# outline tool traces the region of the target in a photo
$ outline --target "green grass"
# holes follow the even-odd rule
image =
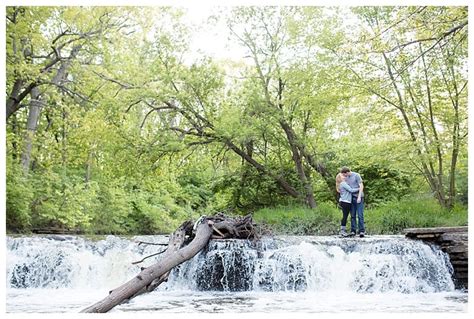
[[[365,209],[364,214],[367,234],[399,234],[406,228],[463,226],[467,225],[468,217],[467,206],[456,205],[451,211],[443,208],[433,199],[412,197],[396,202],[388,202],[373,209]],[[334,203],[320,203],[316,209],[311,209],[299,206],[284,206],[260,209],[252,215],[256,222],[268,225],[275,234],[302,235],[330,235],[337,234],[340,228],[341,210],[336,207]],[[349,216],[348,229],[350,224]]]
[[[466,226],[468,219],[467,206],[457,205],[451,210],[443,208],[434,200],[430,199],[422,199],[413,198],[395,203],[388,203],[368,211],[364,216],[367,221],[367,227],[370,227],[371,232],[378,234],[395,234],[400,233],[405,228],[432,227]]]
[[[323,235],[334,234],[338,232],[340,221],[340,212],[333,203],[321,203],[316,210],[310,209],[305,207],[289,206],[270,208],[264,208],[257,211],[253,214],[254,222],[261,223],[268,225],[275,234],[311,235]]]

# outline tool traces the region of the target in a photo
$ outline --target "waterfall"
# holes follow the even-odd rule
[[[452,268],[447,255],[435,247],[399,236],[377,236],[361,240],[357,238],[346,239],[331,237],[306,237],[293,237],[266,238],[256,242],[237,240],[211,241],[205,250],[173,270],[168,281],[157,289],[171,291],[184,289],[199,291],[287,291],[302,292],[345,291],[357,293],[372,293],[395,292],[410,294],[453,291]],[[163,249],[163,246],[137,245],[137,240],[167,244],[166,236],[142,236],[129,239],[109,235],[101,240],[95,241],[76,236],[62,236],[52,235],[30,237],[7,237],[7,284],[9,288],[114,288],[137,274],[142,266],[150,265],[160,259],[160,255],[148,259],[140,265],[131,265],[132,262]]]
[[[94,241],[82,237],[72,236],[48,235],[50,236],[21,237],[17,238],[7,237],[7,283],[12,288],[98,288],[118,286],[141,271],[139,265],[132,265],[131,263],[162,249],[164,247],[138,245],[136,241],[114,236],[107,236],[104,240]],[[154,241],[158,243],[167,243],[167,237],[157,235]],[[149,240],[144,237],[140,240]]]

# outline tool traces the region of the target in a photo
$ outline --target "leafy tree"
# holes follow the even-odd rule
[[[467,135],[467,71],[466,67],[467,51],[467,8],[461,7],[362,7],[353,9],[361,19],[361,31],[357,40],[333,50],[352,73],[354,82],[361,89],[378,99],[382,110],[389,110],[383,115],[390,115],[398,128],[405,136],[407,145],[410,149],[409,157],[412,163],[423,176],[441,205],[448,207],[453,207],[455,196],[455,174],[459,153],[465,152],[462,145]]]

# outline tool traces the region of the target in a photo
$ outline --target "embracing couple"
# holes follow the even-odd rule
[[[349,167],[343,166],[336,177],[336,190],[340,195],[339,200],[339,204],[342,209],[343,215],[341,222],[341,226],[340,235],[344,237],[356,235],[357,225],[357,218],[358,220],[359,237],[365,237],[365,232],[364,217],[363,213],[364,209],[364,203],[363,184],[360,174],[351,171]],[[351,231],[349,235],[346,231],[346,225],[349,213],[351,216]]]

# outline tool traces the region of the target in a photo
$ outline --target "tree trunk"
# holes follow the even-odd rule
[[[447,207],[451,209],[454,205],[456,193],[455,177],[457,161],[459,155],[460,145],[460,126],[459,101],[460,95],[464,87],[464,86],[459,89],[456,80],[455,72],[452,64],[450,62],[448,65],[448,70],[453,80],[453,87],[454,91],[452,95],[449,89],[449,85],[444,75],[443,76],[444,79],[449,92],[450,92],[450,97],[454,112],[454,117],[452,133],[452,151],[450,169],[448,181],[449,183],[449,193],[448,198]],[[465,85],[468,83],[466,81]]]
[[[162,257],[164,259],[168,258],[172,254],[176,252],[184,245],[185,239],[186,234],[192,232],[193,223],[189,221],[186,221],[171,235],[169,241],[168,246]],[[162,283],[167,280],[170,273],[169,271],[154,280],[148,285],[144,287],[130,298],[129,299],[133,298],[141,294],[152,291]]]
[[[396,82],[393,74],[392,69],[391,63],[385,53],[383,53],[384,59],[391,82],[398,99],[399,103],[396,107],[400,112],[402,116],[408,131],[413,144],[415,148],[421,164],[423,168],[423,173],[429,184],[431,189],[434,193],[437,199],[441,206],[446,207],[446,200],[443,189],[442,180],[439,175],[435,173],[433,164],[431,160],[426,158],[426,154],[421,150],[415,133],[411,123],[406,112],[405,108],[405,104],[403,100],[401,91]]]
[[[108,296],[102,300],[82,310],[83,313],[102,313],[107,312],[117,305],[136,296],[153,290],[159,285],[166,280],[169,273],[176,266],[192,258],[205,247],[211,238],[218,239],[234,238],[247,239],[256,238],[258,235],[250,214],[242,218],[229,218],[222,214],[218,214],[210,217],[203,217],[195,223],[196,229],[195,236],[191,242],[186,246],[182,247],[186,240],[185,236],[191,234],[193,228],[193,224],[190,220],[182,224],[170,237],[169,243],[162,259],[156,263],[147,268],[143,268],[139,274],[121,286],[109,292]]]
[[[38,123],[42,105],[46,103],[39,99],[40,94],[38,86],[34,85],[30,90],[31,98],[30,107],[28,115],[27,130],[24,152],[22,156],[23,171],[28,172],[30,167],[31,157],[31,150],[35,133]],[[53,78],[51,83],[59,87],[65,79],[67,75],[67,71],[73,59],[75,59],[82,46],[81,44],[73,47],[69,56],[64,63],[63,61]],[[12,113],[8,115],[8,108],[7,111],[7,119]],[[65,143],[64,139],[62,143]],[[64,111],[63,116],[64,118]]]
[[[18,100],[18,96],[21,88],[23,84],[23,82],[21,79],[17,79],[14,84],[11,91],[10,95],[7,97],[6,104],[6,120],[8,120],[10,116],[16,112],[20,107],[20,103]]]
[[[446,197],[444,190],[443,175],[443,157],[441,149],[441,143],[439,139],[435,121],[433,110],[433,105],[431,95],[431,91],[429,79],[426,66],[424,54],[421,54],[421,56],[424,68],[425,82],[426,89],[429,114],[429,123],[431,127],[434,140],[434,145],[436,149],[437,158],[438,162],[438,172],[436,175],[438,182],[437,181],[438,191],[437,189],[439,200],[442,202],[442,206],[446,207],[447,202]],[[421,42],[420,45],[420,52],[421,50]]]
[[[180,249],[175,253],[153,265],[141,271],[138,275],[119,287],[111,291],[107,297],[100,301],[82,310],[81,312],[88,313],[103,313],[108,311],[117,305],[139,293],[143,289],[168,272],[174,267],[193,257],[206,246],[212,234],[211,222],[205,218],[198,226],[196,231],[196,235],[190,244]],[[171,245],[177,245],[180,241],[179,237],[184,237],[183,229],[179,229],[170,240]]]
[[[259,171],[273,178],[285,191],[287,193],[293,197],[300,198],[300,193],[295,189],[282,177],[274,174],[261,164],[257,162],[244,151],[238,147],[227,138],[224,142],[228,147],[254,167]]]
[[[286,134],[288,142],[290,146],[292,153],[292,157],[296,167],[299,178],[304,188],[305,192],[305,200],[307,205],[311,208],[316,208],[316,202],[314,196],[312,185],[309,177],[307,177],[303,167],[302,156],[300,153],[293,130],[287,122],[283,120],[280,120],[280,124]]]
[[[89,183],[89,182],[91,178],[93,161],[93,151],[89,151],[88,153],[88,157],[86,163],[85,181],[86,184]]]
[[[457,159],[459,154],[460,142],[459,143],[460,138],[459,133],[459,115],[458,110],[456,104],[455,115],[455,123],[453,129],[452,139],[453,147],[452,151],[450,168],[449,177],[449,194],[447,204],[447,208],[452,209],[454,205],[456,193],[455,180],[456,167],[457,163]]]
[[[27,129],[25,139],[25,145],[24,150],[22,154],[21,160],[24,172],[28,173],[30,167],[31,157],[31,151],[32,149],[34,136],[36,131],[40,114],[42,103],[39,99],[40,95],[39,88],[35,87],[30,92],[31,96],[30,105],[28,114],[27,125]]]
[[[330,191],[333,195],[336,202],[337,204],[339,199],[339,194],[336,189],[335,184],[335,175],[333,176],[322,162],[318,162],[303,148],[301,151],[306,161],[313,169],[319,173],[326,183],[327,186]]]
[[[242,158],[241,161],[241,169],[242,171],[239,186],[235,191],[234,194],[234,203],[235,207],[242,207],[241,200],[243,190],[245,189],[245,185],[247,181],[247,179],[249,175],[249,170],[252,169],[250,165]],[[244,146],[249,157],[252,158],[253,154],[253,140],[249,141]]]
[[[67,121],[68,115],[64,105],[63,107],[62,105],[62,111],[61,132],[61,162],[63,169],[66,169],[67,159],[67,138],[68,134],[67,129]]]

